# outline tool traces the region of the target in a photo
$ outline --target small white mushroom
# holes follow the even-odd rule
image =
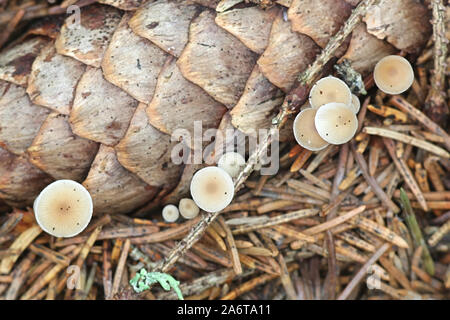
[[[312,107],[316,108],[328,103],[332,102],[336,102],[343,103],[347,105],[351,104],[351,92],[349,88],[345,82],[337,78],[332,76],[328,76],[321,79],[317,81],[310,91],[309,100]]]
[[[375,66],[373,75],[375,83],[380,90],[388,94],[400,94],[410,88],[414,80],[414,74],[413,69],[409,61],[402,57],[397,55],[390,55],[381,59]]]
[[[315,127],[315,120],[316,112],[320,109],[314,108],[309,108],[302,110],[296,117],[293,126],[294,136],[298,144],[302,146],[302,147],[311,151],[318,151],[323,149],[330,144],[323,139],[318,133]]]
[[[198,170],[194,175],[191,182],[190,189],[192,197],[196,204],[203,210],[209,212],[217,212],[222,210],[231,203],[234,195],[234,185],[231,177],[227,172],[220,168],[212,166]]]
[[[91,219],[93,211],[93,204],[91,196],[84,186],[73,180],[58,180],[45,187],[34,201],[33,208],[37,223],[46,232],[56,237],[72,237],[83,231],[87,226]]]
[[[350,106],[355,114],[357,114],[359,112],[360,108],[360,101],[358,97],[356,95],[352,94],[352,101],[350,105]]]
[[[164,207],[162,211],[162,216],[165,221],[169,223],[175,222],[179,217],[179,212],[178,208],[174,205],[173,204],[169,204]]]
[[[180,213],[183,218],[187,219],[191,219],[195,218],[199,214],[200,210],[199,208],[193,200],[188,198],[184,198],[180,200],[178,208]]]
[[[358,125],[358,121],[356,116],[352,109],[349,106],[342,103],[336,103],[332,102],[322,106],[318,110],[315,117],[315,126],[318,133],[326,142],[333,144],[342,144],[347,142],[355,135]]]
[[[218,162],[218,167],[224,170],[233,178],[237,177],[241,169],[245,164],[245,158],[240,154],[236,152],[229,152],[224,154],[220,157],[220,158]]]

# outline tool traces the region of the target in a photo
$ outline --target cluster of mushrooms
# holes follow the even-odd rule
[[[348,142],[356,133],[358,126],[357,114],[360,108],[360,101],[350,90],[344,81],[332,76],[328,76],[317,81],[310,92],[309,101],[310,106],[299,113],[295,119],[293,128],[296,141],[304,148],[313,151],[321,150],[330,144],[342,144]],[[178,207],[172,204],[166,205],[162,211],[162,217],[167,222],[174,222],[178,220],[180,215],[185,219],[193,219],[199,214],[200,209],[211,213],[221,211],[230,204],[234,196],[234,187],[233,178],[237,177],[245,163],[245,159],[241,154],[234,152],[229,152],[222,155],[216,166],[211,166],[201,169],[194,174],[190,187],[192,199],[184,198],[179,201]],[[34,202],[33,207],[37,223],[46,232],[57,237],[72,237],[83,231],[90,222],[93,212],[93,201],[87,189],[82,185],[72,180],[58,180],[45,187]],[[375,83],[380,90],[388,94],[399,94],[407,90],[412,85],[414,78],[413,70],[409,62],[403,57],[396,55],[391,55],[383,58],[376,64],[373,74]]]
[[[221,211],[230,204],[234,196],[234,187],[233,178],[237,177],[241,169],[245,164],[245,159],[241,154],[234,152],[228,152],[221,156],[216,166],[211,166],[198,170],[194,175],[191,181],[190,189],[192,200],[185,198],[180,201],[178,208],[174,205],[170,204],[164,207],[162,213],[163,219],[167,222],[175,222],[181,213],[182,218],[189,219],[195,218],[198,214],[200,209],[211,213]],[[189,212],[187,212],[187,204],[189,207]]]
[[[356,132],[358,127],[358,120],[356,116],[360,108],[360,102],[357,96],[351,93],[350,89],[344,81],[332,76],[328,76],[317,81],[310,91],[309,100],[310,106],[302,110],[295,118],[293,128],[295,139],[302,147],[311,151],[319,151],[331,144],[337,145],[346,143],[352,139]],[[414,78],[413,70],[409,62],[403,57],[396,55],[389,55],[380,60],[375,66],[373,74],[375,83],[380,90],[388,94],[399,94],[405,91],[412,85]]]

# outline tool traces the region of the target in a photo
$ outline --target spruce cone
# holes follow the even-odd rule
[[[46,18],[31,26],[27,33],[0,53],[0,201],[16,207],[30,206],[41,189],[54,179],[72,179],[83,183],[92,195],[96,213],[126,213],[143,206],[151,201],[174,202],[187,193],[191,176],[201,165],[176,165],[171,160],[171,152],[178,142],[171,141],[171,134],[182,127],[193,135],[193,122],[201,120],[204,128],[233,128],[249,134],[253,129],[267,128],[285,93],[291,89],[297,75],[309,65],[331,37],[342,25],[358,1],[340,0],[284,0],[266,10],[248,2],[234,6],[235,1],[200,0],[186,1],[98,0],[102,3],[81,8],[79,26],[73,16]],[[428,40],[431,30],[428,10],[416,0],[382,0],[363,20],[336,55],[349,60],[357,71],[366,76],[380,58],[400,50],[415,54]],[[288,139],[292,136],[289,126],[280,138]],[[194,140],[182,139],[186,146],[194,148]],[[219,2],[226,10],[220,13],[213,10]]]

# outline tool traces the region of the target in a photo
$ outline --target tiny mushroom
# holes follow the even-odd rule
[[[358,97],[356,95],[352,94],[352,101],[350,105],[350,106],[355,114],[357,114],[359,112],[360,108],[360,101]]]
[[[57,180],[44,188],[34,202],[33,207],[36,220],[40,227],[46,232],[56,237],[72,237],[83,231],[87,226],[91,219],[93,211],[93,204],[91,196],[85,187],[77,182],[72,180]]]
[[[308,108],[301,111],[296,117],[293,124],[294,136],[298,144],[302,147],[311,151],[318,151],[323,149],[330,144],[323,139],[322,139],[316,130],[314,121],[316,114],[319,109],[315,108]]]
[[[180,213],[183,218],[187,219],[191,219],[195,218],[199,214],[200,210],[199,208],[193,200],[188,198],[184,198],[180,200],[178,208]]]
[[[190,189],[192,197],[197,206],[203,210],[211,213],[221,211],[231,203],[234,195],[234,187],[232,178],[227,172],[220,168],[214,166],[210,166],[199,170],[194,175],[191,182]]]
[[[233,178],[237,177],[241,169],[245,164],[245,158],[240,154],[236,152],[227,152],[221,156],[218,162],[218,167],[224,170]]]
[[[414,73],[411,65],[407,59],[397,55],[390,55],[381,59],[375,66],[373,75],[375,83],[380,90],[388,94],[400,94],[410,88],[414,80]]]
[[[322,106],[318,110],[315,117],[315,126],[317,131],[322,138],[329,143],[334,144],[342,144],[347,142],[355,135],[358,125],[358,121],[356,116],[352,109],[345,104],[332,102]]]
[[[179,212],[178,208],[174,205],[173,204],[169,204],[165,206],[162,211],[162,216],[165,221],[169,223],[175,222],[179,217]]]
[[[321,79],[317,81],[310,91],[309,100],[312,107],[316,108],[328,103],[332,102],[336,102],[343,103],[347,105],[351,104],[351,92],[349,88],[345,82],[337,78],[332,76],[328,76]]]

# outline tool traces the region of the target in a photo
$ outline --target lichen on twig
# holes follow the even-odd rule
[[[169,291],[172,289],[174,290],[180,300],[184,299],[181,291],[179,287],[180,282],[168,274],[159,272],[147,272],[147,270],[143,268],[130,280],[130,284],[133,288],[135,292],[140,293],[146,290],[149,290],[154,283],[159,283],[164,290]]]

